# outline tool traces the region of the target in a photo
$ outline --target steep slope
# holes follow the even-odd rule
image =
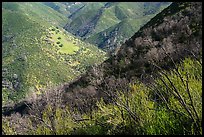
[[[74,100],[70,101],[76,94],[81,94],[81,98],[86,98],[90,95],[96,97],[107,96],[106,92],[113,92],[124,89],[131,81],[135,82],[135,79],[138,79],[145,83],[152,82],[151,76],[154,76],[159,68],[166,69],[170,69],[174,67],[174,63],[180,63],[178,62],[186,57],[191,56],[199,60],[202,56],[202,9],[202,3],[194,3],[182,2],[180,3],[173,3],[167,8],[153,18],[119,48],[112,57],[107,60],[102,64],[92,69],[84,76],[79,77],[79,79],[70,84],[64,86],[67,96],[64,97],[65,102],[73,103],[75,104]],[[105,98],[108,100],[110,98]]]
[[[98,2],[100,3],[95,2],[91,2],[89,3],[84,5],[81,9],[69,16],[70,19],[72,20],[71,23],[67,23],[65,27],[64,28],[70,32],[77,35],[78,36],[82,37],[86,35],[91,32],[92,29],[94,28],[95,24],[99,18],[102,12],[102,9],[101,9],[104,5],[105,4]]]
[[[43,2],[43,4],[50,7],[60,13],[66,16],[67,17],[68,17],[73,13],[78,11],[76,10],[78,10],[82,7],[83,7],[85,3],[83,2]]]
[[[71,14],[69,10],[65,9],[67,8],[67,6],[59,2],[42,2],[43,4],[59,12],[60,13],[61,13],[67,17]]]
[[[42,23],[40,21],[44,21],[43,23],[48,22],[54,25],[61,26],[61,27],[65,25],[65,23],[70,22],[68,18],[65,18],[67,17],[63,15],[48,7],[40,3],[32,2],[25,3],[27,2],[21,3],[14,2],[12,3],[3,3],[3,5],[4,9],[13,10],[11,11],[19,10],[26,15],[27,15],[28,18],[31,18],[39,21],[38,23]]]
[[[71,82],[61,86],[57,90],[65,92],[62,96],[64,104],[69,105],[72,107],[78,107],[82,111],[92,108],[97,99],[103,97],[105,101],[110,102],[115,92],[127,89],[128,85],[133,82],[139,80],[146,84],[153,82],[151,77],[156,77],[157,71],[163,69],[169,70],[176,67],[175,65],[187,57],[193,57],[201,64],[200,60],[202,57],[202,3],[196,2],[180,2],[178,3],[173,3],[152,19],[120,47],[113,56],[100,65],[92,67],[87,73],[79,77]],[[41,100],[39,102],[43,103],[45,101]],[[5,108],[5,112],[10,108]]]
[[[121,46],[117,53],[104,63],[91,69],[83,76],[73,82],[52,90],[37,100],[28,100],[15,105],[14,107],[4,107],[3,118],[3,134],[83,134],[106,134],[149,135],[156,134],[160,135],[181,134],[190,135],[194,134],[202,136],[202,55],[202,2],[182,2],[172,4],[166,9],[155,17],[143,27]],[[148,85],[153,81],[147,81],[149,76],[156,78],[151,87]],[[20,114],[31,113],[31,115],[21,116],[17,113],[10,116],[6,116],[18,111]],[[93,109],[95,104],[100,97],[104,97],[101,101],[97,102],[97,109]],[[77,107],[81,112],[91,110],[87,113],[81,113],[74,108]],[[158,70],[160,74],[157,78],[155,77]],[[143,84],[137,81],[137,78],[145,83]],[[33,108],[29,110],[27,105]],[[105,104],[110,101],[112,104]]]
[[[94,44],[99,44],[98,47],[106,49],[106,51],[113,49],[114,49],[114,45],[119,45],[121,41],[123,41],[127,38],[134,34],[134,32],[147,22],[149,18],[150,19],[170,4],[169,2],[165,3],[155,2],[150,3],[146,2],[109,2],[105,3],[88,3],[82,8],[77,12],[73,13],[75,14],[69,18],[72,20],[71,23],[67,23],[67,24],[64,28],[68,31],[74,34],[83,38],[90,38],[86,41],[93,43]],[[128,30],[123,29],[118,33],[122,35],[118,35],[119,39],[117,37],[117,35],[113,35],[114,33],[115,32],[110,33],[111,30],[113,30],[113,27],[118,27],[126,23],[121,23],[126,21],[126,20],[131,19],[137,20],[135,24],[134,21],[129,22],[131,27],[130,28],[132,29],[126,29]],[[101,33],[106,33],[106,38],[103,38],[99,40],[98,39],[101,35]],[[137,29],[134,27],[131,26],[137,26]],[[126,33],[130,33],[127,36]],[[115,41],[114,39],[118,39],[118,40]],[[138,21],[141,20],[143,21]],[[106,48],[109,47],[111,48]]]
[[[65,104],[61,104],[61,95],[58,91],[53,89],[43,97],[46,103],[43,103],[43,110],[38,110],[41,108],[42,104],[37,102],[33,102],[32,112],[31,115],[24,115],[26,113],[21,111],[21,110],[25,108],[27,104],[23,102],[15,107],[13,111],[15,112],[19,112],[8,116],[12,111],[8,112],[2,116],[2,134],[11,135],[23,135],[27,134],[32,135],[105,135],[121,135],[119,134],[128,135],[202,135],[202,65],[197,61],[193,59],[187,58],[181,64],[177,65],[180,76],[176,73],[176,69],[169,71],[162,71],[165,75],[160,75],[156,83],[152,83],[152,87],[146,86],[138,81],[135,83],[129,85],[130,89],[125,93],[118,91],[115,98],[113,98],[113,103],[106,104],[103,100],[97,101],[97,107],[86,113],[81,113],[75,109],[73,110],[68,107],[61,107]],[[173,87],[178,91],[177,93],[184,99],[185,105],[181,103],[181,99],[175,95]],[[172,84],[167,81],[166,76],[171,80]],[[185,79],[185,84],[179,77]],[[89,101],[87,100],[76,100],[77,101]],[[163,79],[164,84],[161,83]],[[188,94],[192,95],[190,98]],[[123,91],[128,88],[127,86]],[[23,115],[24,116],[19,115],[19,113]],[[94,107],[90,105],[89,107]]]
[[[65,17],[59,13],[44,5],[39,3],[8,3],[4,2],[2,10],[2,88],[3,86],[2,93],[3,105],[12,103],[13,101],[17,101],[23,98],[27,95],[34,93],[41,94],[41,89],[45,88],[49,85],[57,85],[71,80],[85,71],[88,66],[95,63],[99,63],[104,60],[105,54],[94,46],[83,42],[63,30],[60,26],[63,26]]]
[[[143,24],[144,24],[151,19],[154,15],[149,15],[147,16],[135,19],[125,19],[119,23],[105,30],[90,37],[86,39],[86,41],[92,43],[102,49],[106,51],[112,52],[113,51],[117,48],[123,43],[137,31],[141,28]]]
[[[91,10],[92,11],[97,11],[103,7],[104,6],[104,2],[84,2],[83,5],[84,3],[83,7],[82,7],[75,13],[72,14],[72,16],[71,14],[69,18],[73,20],[79,17],[83,14],[88,12],[89,14]],[[96,13],[92,13],[90,14],[94,14]]]

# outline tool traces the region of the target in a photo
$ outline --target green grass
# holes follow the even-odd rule
[[[86,43],[81,42],[75,37],[68,33],[64,34],[65,33],[59,24],[63,23],[62,20],[58,20],[54,26],[59,28],[60,32],[53,35],[55,41],[61,41],[62,47],[57,46],[53,46],[43,40],[48,34],[48,29],[53,26],[53,22],[48,22],[49,19],[54,19],[54,16],[61,13],[56,13],[53,15],[48,15],[55,11],[51,9],[46,10],[47,6],[46,5],[40,6],[40,3],[3,3],[2,16],[2,31],[3,37],[8,37],[13,36],[13,38],[9,40],[2,43],[2,68],[6,68],[9,72],[4,76],[5,80],[11,82],[15,86],[15,81],[13,77],[14,73],[18,75],[19,89],[8,89],[4,90],[3,105],[7,104],[14,101],[18,101],[26,97],[29,92],[38,92],[45,88],[50,84],[54,85],[58,85],[65,82],[72,80],[80,74],[85,72],[87,66],[96,63],[100,63],[105,58],[105,53],[101,51],[92,45],[86,46]],[[90,54],[84,54],[83,51],[90,48]],[[81,63],[73,66],[77,60]],[[100,58],[96,59],[96,56],[103,56]],[[56,39],[61,36],[61,39]],[[72,43],[77,42],[77,45]],[[46,7],[43,11],[44,6]],[[32,7],[34,9],[31,11]],[[39,11],[36,10],[39,8]]]
[[[56,45],[59,46],[61,44],[63,44],[62,48],[61,46],[58,52],[64,53],[67,54],[73,54],[80,49],[79,48],[79,47],[74,44],[73,45],[73,41],[69,41],[66,35],[65,35],[60,31],[61,32],[57,32],[57,30],[53,31],[50,31],[55,33],[51,35],[52,39],[54,42],[55,43],[60,42],[60,43]],[[51,27],[50,29],[52,30]]]
[[[29,3],[23,2],[25,3],[20,4],[22,10],[30,16],[30,17],[35,18],[39,21],[40,18],[51,24],[56,25],[58,25],[62,27],[67,23],[69,22],[68,18],[64,15],[60,13],[57,12],[51,8],[48,7],[40,3],[36,2],[27,2]]]
[[[48,7],[43,4],[36,2],[24,2],[20,3],[14,2],[9,3],[3,2],[3,8],[8,10],[9,11],[14,11],[22,13],[34,21],[36,21],[40,24],[44,24],[45,26],[50,24],[57,25],[58,25],[62,27],[67,23],[69,22],[68,18],[64,15],[60,13],[59,13],[52,9]]]

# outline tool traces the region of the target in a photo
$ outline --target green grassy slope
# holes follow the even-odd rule
[[[18,3],[12,2],[14,3],[3,3],[3,7],[8,8],[10,10],[21,10],[21,12],[28,16],[28,17],[33,19],[38,20],[38,23],[42,23],[39,21],[41,21],[43,17],[44,24],[45,22],[45,21],[56,25],[63,26],[65,25],[65,23],[69,22],[69,19],[65,16],[64,15],[57,12],[51,8],[48,7],[40,3],[36,2],[22,2]]]
[[[114,13],[115,11],[115,7],[111,7],[109,8],[108,8],[102,12],[104,13],[101,14],[101,16],[98,21],[92,33],[94,35],[106,29],[107,29],[112,26],[115,25],[121,21],[121,19],[120,21]]]
[[[121,134],[128,135],[202,135],[202,16],[202,2],[175,2],[152,19],[137,32],[127,41],[123,43],[116,55],[111,57],[99,66],[90,69],[87,74],[83,75],[80,79],[62,86],[60,88],[47,91],[43,101],[40,96],[34,102],[30,101],[32,109],[28,111],[25,109],[21,109],[25,102],[22,102],[9,109],[9,107],[2,110],[9,110],[2,115],[2,134],[40,134],[38,135],[46,134],[55,135],[59,134],[66,135],[117,135]],[[59,94],[60,89],[62,94]],[[25,116],[20,116],[20,113]]]
[[[127,39],[132,36],[135,32],[136,31],[138,31],[142,26],[143,25],[151,19],[154,15],[150,15],[136,19],[125,19],[119,23],[105,30],[90,37],[86,39],[86,41],[92,43],[96,45],[98,45],[98,47],[103,49],[107,51],[112,51]]]
[[[87,67],[95,63],[99,63],[104,60],[105,54],[94,46],[83,42],[79,40],[59,27],[63,24],[65,20],[59,20],[63,16],[50,8],[39,3],[3,3],[2,14],[2,59],[3,57],[2,67],[3,104],[7,104],[11,101],[16,101],[26,96],[27,93],[31,92],[35,92],[40,94],[40,90],[51,84],[56,85],[69,81],[84,72]],[[64,46],[60,47],[55,41],[59,41]],[[55,28],[55,31],[51,31],[50,28]],[[56,38],[61,37],[61,40]],[[52,35],[51,32],[55,32]],[[51,22],[55,20],[55,22]]]
[[[96,11],[100,9],[102,6],[103,8],[104,3],[102,2],[87,2],[86,4],[85,2],[85,7],[77,12],[77,13],[70,17],[72,18],[69,19],[73,19],[72,20],[76,18],[81,16],[82,14],[92,11]],[[94,14],[96,13],[92,13],[90,14]]]
[[[86,2],[88,3],[84,3],[84,5],[81,9],[76,12],[75,12],[68,17],[72,20],[69,24],[68,22],[64,28],[73,34],[78,35],[76,36],[81,36],[84,34],[82,34],[84,30],[89,30],[89,26],[90,28],[91,24],[95,24],[95,23],[94,19],[98,16],[99,12],[104,5],[104,3],[102,2]]]
[[[107,51],[115,49],[119,43],[132,35],[143,25],[147,22],[154,16],[170,4],[169,2],[165,3],[157,2],[109,2],[103,3],[92,4],[92,9],[90,4],[84,6],[80,11],[75,13],[75,17],[69,18],[72,19],[71,23],[67,23],[64,28],[68,31],[78,36],[88,39],[87,41],[93,44],[97,44],[97,46]],[[118,28],[125,28],[123,29],[119,29],[119,31],[116,35],[114,30]],[[128,21],[129,26],[125,25],[128,19],[133,21]],[[105,37],[102,35],[105,34]]]
[[[43,4],[59,12],[60,13],[61,13],[67,17],[71,14],[70,11],[66,10],[67,6],[59,2],[42,2]]]
[[[76,11],[86,4],[86,2],[42,2],[43,4],[50,7],[60,13],[66,16],[67,17],[69,16]]]

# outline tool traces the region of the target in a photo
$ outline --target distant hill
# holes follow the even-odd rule
[[[94,44],[94,45],[98,45],[98,47],[106,51],[113,51],[117,48],[123,43],[131,36],[135,33],[135,31],[139,30],[142,25],[140,24],[145,24],[146,22],[150,20],[150,18],[154,16],[155,15],[150,15],[148,16],[143,17],[136,19],[125,19],[119,23],[113,26],[88,38],[87,37],[87,41]]]
[[[54,25],[54,24],[60,26],[64,26],[65,24],[65,23],[69,22],[69,19],[65,16],[46,6],[40,3],[32,2],[24,3],[11,2],[13,3],[3,3],[3,8],[12,11],[16,11],[21,10],[21,13],[25,15],[27,15],[27,17],[37,20],[41,23],[41,20],[45,22],[45,21],[50,23]]]
[[[83,2],[42,2],[43,4],[50,7],[51,8],[64,15],[67,17],[71,16],[70,15],[78,10],[86,4]]]
[[[65,29],[75,35],[81,37],[89,42],[94,44],[103,49],[107,51],[113,51],[117,46],[136,32],[143,25],[162,10],[168,6],[171,2],[109,2],[105,3],[97,2],[91,3],[86,3],[78,10],[68,17],[71,19],[71,22],[66,24]]]
[[[45,88],[49,85],[58,85],[71,80],[82,73],[84,73],[87,67],[96,63],[99,63],[105,59],[105,53],[93,45],[83,42],[76,38],[71,34],[63,30],[62,26],[69,21],[65,16],[46,6],[41,3],[34,3],[30,2],[28,3],[2,2],[2,9],[2,85],[3,87],[2,92],[3,104],[8,104],[13,101],[17,101],[23,98],[30,93],[34,93],[41,94],[41,89]]]
[[[100,96],[107,96],[104,91],[108,92],[112,92],[122,90],[130,83],[136,80],[140,80],[144,83],[148,83],[152,82],[152,77],[154,77],[159,69],[155,65],[155,64],[162,69],[168,70],[174,68],[174,63],[178,63],[185,58],[190,56],[198,60],[202,59],[202,5],[199,3],[178,2],[180,3],[172,3],[169,7],[165,9],[154,17],[128,40],[120,46],[110,58],[100,65],[92,69],[85,75],[81,76],[73,82],[64,86],[63,90],[67,91],[66,96],[64,96],[65,102],[67,102],[67,98],[72,97],[79,91],[85,94],[82,98],[85,98],[94,92],[96,97]],[[91,93],[87,91],[91,89]]]

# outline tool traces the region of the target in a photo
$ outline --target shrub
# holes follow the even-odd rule
[[[50,103],[46,106],[40,119],[33,119],[33,115],[29,116],[28,123],[31,123],[26,125],[27,130],[18,131],[19,125],[16,121],[22,121],[22,118],[12,116],[15,119],[19,120],[12,120],[8,122],[8,119],[3,118],[3,129],[6,134],[17,134],[21,133],[34,134],[51,134],[92,135],[114,135],[118,134],[135,135],[155,135],[188,134],[202,134],[201,122],[202,118],[202,65],[197,61],[186,58],[182,64],[177,66],[177,68],[168,72],[160,71],[161,76],[157,78],[155,83],[150,87],[138,82],[130,84],[130,90],[127,92],[123,92],[119,91],[115,92],[115,98],[113,98],[112,104],[106,104],[103,99],[97,102],[97,108],[87,113],[80,114],[78,110],[71,109],[68,107],[64,108],[56,107]],[[57,104],[53,100],[52,103]],[[76,114],[79,115],[77,119]]]
[[[197,61],[188,58],[183,61],[182,65],[180,65],[175,69],[167,73],[168,72],[163,72],[155,84],[155,88],[153,89],[154,93],[154,97],[152,98],[156,98],[158,107],[161,107],[166,109],[172,113],[170,116],[174,117],[174,119],[178,119],[174,126],[175,130],[174,134],[202,134],[201,126],[202,112],[202,83],[201,85],[202,79],[202,65]]]
[[[154,88],[149,88],[141,84],[131,84],[131,93],[129,97],[121,92],[117,92],[118,96],[113,102],[115,103],[107,105],[102,101],[97,103],[98,109],[97,111],[94,111],[87,116],[92,120],[85,122],[83,126],[77,129],[77,134],[121,134],[152,135],[188,134],[202,134],[201,124],[202,104],[202,70],[202,66],[197,61],[190,59],[185,59],[182,64],[178,66],[178,71],[181,76],[178,75],[175,69],[170,72],[166,72],[161,75],[161,78],[157,79],[154,84]],[[176,96],[175,91],[177,89],[179,95],[181,96],[185,104]],[[185,80],[185,86],[182,82],[181,77]],[[157,96],[152,96],[152,94],[156,94]],[[167,76],[170,80],[168,82]]]

